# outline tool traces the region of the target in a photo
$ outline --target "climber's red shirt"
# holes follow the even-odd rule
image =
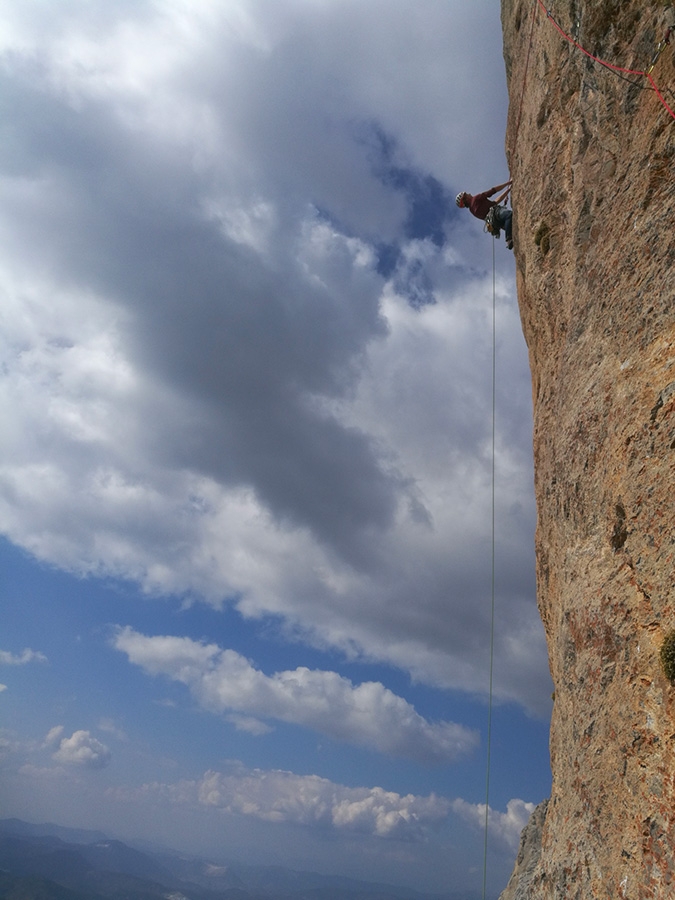
[[[487,199],[495,193],[495,188],[490,191],[484,192],[473,196],[471,201],[468,207],[473,215],[478,218],[484,220],[492,206],[496,205],[493,201]]]

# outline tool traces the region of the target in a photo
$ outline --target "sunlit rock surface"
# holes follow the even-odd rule
[[[537,531],[538,603],[546,631],[555,692],[551,732],[552,794],[540,829],[534,828],[504,899],[581,898],[665,898],[675,896],[675,689],[660,670],[659,651],[665,635],[675,626],[675,122],[644,76],[612,72],[589,59],[562,36],[535,0],[502,0],[504,52],[511,101],[506,146],[512,176],[518,295],[532,373]],[[547,5],[560,27],[596,56],[631,70],[647,70],[674,12],[662,3],[631,0],[558,0]],[[660,56],[652,74],[667,103],[675,108],[674,40]]]

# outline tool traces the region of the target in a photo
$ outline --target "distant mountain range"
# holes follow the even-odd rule
[[[167,851],[142,851],[99,832],[68,828],[53,824],[32,824],[16,819],[0,820],[0,900],[476,900],[476,895],[449,893],[440,897],[390,886],[275,867],[225,866],[206,859]]]

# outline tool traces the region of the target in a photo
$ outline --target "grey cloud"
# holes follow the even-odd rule
[[[494,183],[503,165],[501,71],[498,22],[488,3],[251,3],[196,10],[175,5],[193,26],[186,33],[167,15],[158,38],[153,4],[116,6],[109,20],[76,25],[68,7],[45,28],[21,13],[22,40],[3,54],[0,162],[5,178],[0,214],[0,288],[3,298],[3,420],[13,423],[0,476],[0,528],[39,557],[78,572],[103,572],[137,580],[148,592],[198,595],[217,605],[231,598],[244,616],[273,617],[297,637],[368,659],[385,660],[439,686],[482,692],[489,632],[485,570],[489,552],[490,306],[489,246],[468,220],[441,217],[441,193]],[[511,282],[499,284],[498,561],[504,613],[495,651],[508,674],[497,686],[503,697],[542,711],[549,693],[543,637],[533,600],[529,382]],[[425,239],[409,215],[433,185],[435,218]],[[378,247],[394,247],[400,264],[389,283],[378,270]],[[362,136],[386,134],[393,181],[382,177],[383,152]],[[476,51],[467,34],[479,35],[486,60],[464,77]],[[408,303],[415,292],[423,308],[415,314]]]
[[[342,426],[312,403],[313,395],[340,395],[354,381],[356,361],[370,339],[385,332],[377,307],[381,283],[369,262],[359,263],[362,246],[331,232],[311,215],[294,223],[297,256],[278,263],[232,241],[198,210],[209,185],[196,183],[187,159],[157,161],[153,148],[112,129],[112,124],[85,108],[76,114],[55,98],[50,109],[55,128],[39,141],[49,158],[47,183],[40,194],[23,195],[11,211],[15,235],[23,232],[23,248],[38,234],[41,252],[73,278],[127,304],[134,321],[128,348],[136,365],[208,405],[214,425],[192,441],[190,466],[230,483],[252,483],[263,501],[284,518],[312,528],[316,534],[356,561],[361,533],[389,526],[396,504],[396,480],[382,470],[367,434]],[[39,139],[29,122],[23,140],[30,146]],[[23,92],[18,105],[34,110],[32,97]],[[22,115],[15,115],[15,129],[20,133]],[[91,170],[87,178],[80,176],[83,164]],[[103,140],[104,129],[113,132],[110,140]],[[65,217],[69,228],[59,227]]]

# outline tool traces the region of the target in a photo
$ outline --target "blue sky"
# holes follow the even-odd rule
[[[2,808],[7,816],[88,827],[234,860],[279,864],[438,890],[481,887],[490,627],[492,245],[479,223],[453,205],[458,190],[477,192],[507,179],[503,142],[506,102],[498,2],[303,0],[130,0],[126,3],[9,1],[0,15],[0,295],[0,403],[6,428],[0,447],[0,751]],[[506,882],[527,813],[549,792],[548,729],[551,687],[534,583],[530,383],[516,300],[513,256],[497,242],[496,623],[489,885],[496,893]]]

